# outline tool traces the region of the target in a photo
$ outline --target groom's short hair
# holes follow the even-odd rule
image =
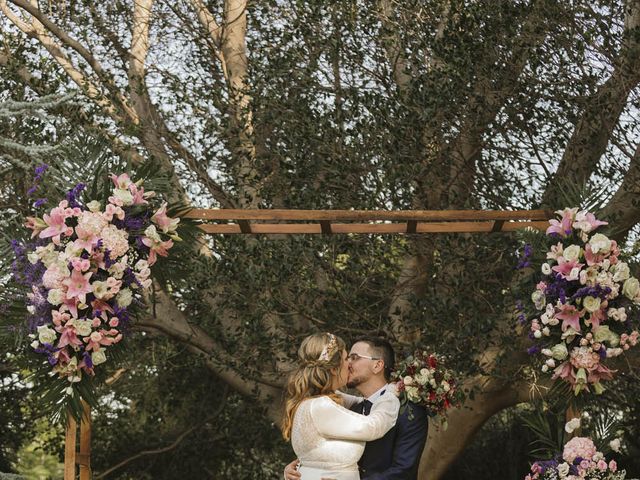
[[[355,339],[354,343],[363,342],[368,344],[372,352],[373,356],[380,358],[384,361],[384,376],[387,382],[391,380],[391,374],[394,368],[395,362],[395,355],[394,350],[389,341],[383,337],[373,336],[362,336]]]

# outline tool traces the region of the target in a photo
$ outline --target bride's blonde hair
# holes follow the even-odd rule
[[[290,374],[287,384],[284,416],[281,429],[285,440],[290,441],[293,418],[298,407],[303,400],[316,396],[323,395],[334,396],[333,388],[333,381],[336,371],[339,376],[342,360],[342,352],[346,350],[346,344],[341,338],[330,333],[316,333],[305,338],[298,350],[299,366]]]

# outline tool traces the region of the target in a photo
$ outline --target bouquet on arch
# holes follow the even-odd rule
[[[638,314],[640,310],[640,282],[631,273],[629,266],[623,259],[617,242],[596,230],[608,223],[596,219],[592,213],[574,208],[568,208],[557,212],[559,218],[550,220],[550,227],[545,231],[550,244],[537,261],[530,245],[526,246],[519,267],[534,267],[534,288],[526,305],[518,305],[520,322],[528,325],[528,335],[535,345],[528,350],[536,359],[542,372],[571,385],[575,395],[592,390],[597,394],[603,391],[602,381],[610,380],[616,372],[609,367],[610,360],[637,345],[640,334],[638,330]]]
[[[31,242],[13,242],[15,257],[13,268],[14,281],[27,289],[27,326],[33,351],[42,356],[51,376],[67,381],[57,384],[56,395],[71,395],[110,358],[112,349],[124,339],[133,309],[142,305],[142,293],[151,286],[150,267],[161,257],[166,257],[176,241],[180,240],[177,230],[179,219],[167,216],[167,203],[158,201],[154,192],[144,190],[141,182],[135,182],[125,173],[111,176],[113,187],[105,203],[94,199],[83,201],[82,193],[87,186],[79,184],[67,193],[66,197],[40,217],[28,217],[25,226],[31,230]]]
[[[463,400],[463,393],[458,387],[458,383],[452,371],[445,368],[444,359],[440,356],[421,350],[416,350],[413,354],[398,363],[391,375],[392,381],[396,381],[396,386],[401,402],[401,408],[410,408],[409,402],[425,407],[431,416],[438,416],[446,426],[446,413],[449,408],[460,405]],[[408,415],[411,417],[411,410]]]
[[[550,460],[534,462],[531,468],[531,473],[525,476],[525,480],[624,480],[627,472],[618,469],[615,460],[607,461],[602,453],[598,451],[593,441],[587,437],[574,437],[565,444],[561,457]]]

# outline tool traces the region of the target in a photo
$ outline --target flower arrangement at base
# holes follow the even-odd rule
[[[531,473],[527,475],[524,480],[557,480],[561,479],[572,480],[624,480],[626,475],[624,470],[618,471],[615,460],[607,461],[602,453],[598,451],[590,437],[574,437],[565,444],[561,458],[551,460],[534,462],[531,468]]]
[[[50,376],[64,380],[57,385],[55,394],[86,397],[86,383],[112,356],[112,352],[125,337],[133,311],[143,305],[142,296],[151,284],[151,268],[160,256],[166,257],[176,241],[180,240],[177,230],[179,219],[167,216],[167,202],[160,202],[153,191],[145,191],[141,181],[135,182],[126,174],[110,176],[113,186],[109,196],[101,202],[93,199],[84,203],[80,197],[87,186],[80,184],[67,193],[67,197],[40,217],[28,217],[25,226],[31,230],[31,242],[12,242],[16,258],[13,265],[14,280],[30,291],[27,296],[28,328],[32,351],[44,357]]]
[[[444,360],[440,357],[422,350],[417,350],[412,354],[397,364],[391,376],[392,380],[396,382],[396,386],[401,400],[401,408],[407,408],[410,402],[425,407],[431,416],[439,416],[442,422],[446,427],[446,411],[451,407],[461,404],[464,395],[458,388],[457,382],[452,372],[444,367]],[[411,410],[408,415],[411,419]]]
[[[609,365],[609,361],[637,345],[640,335],[637,324],[640,307],[640,282],[631,274],[629,265],[622,260],[620,250],[616,242],[596,230],[607,223],[596,219],[592,213],[574,208],[568,208],[557,212],[559,219],[552,219],[545,235],[552,243],[544,253],[545,258],[534,259],[531,246],[526,246],[519,267],[534,266],[540,270],[533,276],[535,287],[526,306],[520,305],[520,322],[529,321],[529,338],[536,344],[528,351],[538,359],[540,371],[571,385],[576,396],[585,391],[603,392],[602,381],[612,379],[615,372]]]

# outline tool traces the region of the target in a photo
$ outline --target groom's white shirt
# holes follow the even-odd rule
[[[389,384],[386,384],[378,390],[368,397],[365,399],[371,402],[372,404],[376,402],[384,393],[384,392],[390,388],[391,388]]]

